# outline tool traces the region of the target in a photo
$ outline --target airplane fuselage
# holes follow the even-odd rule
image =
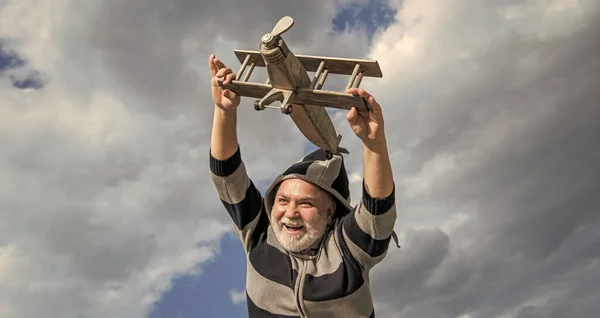
[[[260,52],[265,62],[270,84],[273,89],[295,91],[299,88],[309,88],[311,84],[311,80],[307,72],[302,64],[298,59],[288,48],[282,38],[273,39],[269,39],[266,34],[260,46]],[[304,105],[293,104],[290,116],[304,136],[316,146],[320,148],[334,153],[338,153],[339,140],[336,131],[330,118],[325,108],[323,107],[304,104]]]

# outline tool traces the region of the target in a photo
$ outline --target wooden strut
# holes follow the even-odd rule
[[[309,87],[311,89],[320,90],[323,86],[327,78],[329,71],[325,66],[325,60],[321,60]],[[250,67],[248,71],[242,79],[242,76],[248,66],[251,56],[250,54],[246,54],[246,56],[236,76],[236,80],[240,81],[240,77],[242,82],[247,82],[256,66],[255,62],[250,63]],[[346,88],[347,89],[352,88],[350,87],[358,88],[362,80],[364,71],[360,71],[360,64],[356,63]],[[270,79],[267,77],[265,84],[270,84]]]
[[[357,78],[358,74],[360,70],[360,64],[356,63],[348,83],[346,87],[346,90],[352,87],[354,83]],[[362,71],[361,74],[360,78],[362,79]],[[357,89],[358,85],[357,85],[353,87],[356,87]],[[359,82],[356,83],[359,84]]]
[[[235,80],[239,80],[242,75],[244,72],[251,57],[251,55],[249,54],[247,54],[236,76]]]
[[[325,69],[322,74],[322,75],[317,84],[315,88],[313,89],[317,90],[320,90],[323,86],[326,79],[329,73],[329,70],[327,69]]]
[[[253,62],[252,62],[248,71],[242,80],[243,82],[247,82],[249,79],[255,67],[255,63]]]
[[[354,88],[359,88],[359,86],[362,80],[363,76],[363,72],[361,70],[358,75],[355,83],[354,84]]]
[[[321,74],[325,68],[325,61],[322,60],[319,65],[317,70],[310,85],[310,89],[315,89],[316,86],[321,76]]]

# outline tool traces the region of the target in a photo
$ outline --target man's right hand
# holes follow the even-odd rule
[[[227,68],[221,61],[216,58],[214,54],[211,54],[209,58],[209,67],[212,78],[211,82],[212,96],[215,106],[224,111],[228,111],[235,110],[240,103],[240,96],[228,89],[223,90],[217,81],[221,80],[224,84],[228,84],[235,79],[235,75],[230,68]]]

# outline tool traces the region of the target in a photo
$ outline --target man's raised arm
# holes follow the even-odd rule
[[[223,90],[217,81],[222,80],[226,85],[235,78],[235,74],[213,55],[209,56],[209,68],[212,76],[211,83],[211,92],[213,100],[215,104],[211,140],[211,155],[218,160],[224,160],[229,158],[234,155],[238,148],[237,131],[237,108],[240,102],[240,97],[229,90]]]
[[[217,81],[222,80],[226,84],[236,77],[231,70],[211,54],[209,61],[209,67],[212,76],[211,87],[213,100],[215,104],[211,137],[210,158],[210,167],[212,180],[215,186],[220,199],[235,224],[235,229],[246,251],[250,243],[250,239],[256,227],[262,207],[262,197],[248,176],[242,159],[237,137],[237,108],[240,102],[240,97],[228,90],[222,90]]]
[[[384,258],[391,239],[396,218],[395,187],[384,129],[384,121],[381,107],[370,94],[361,89],[350,89],[349,93],[361,95],[369,104],[372,111],[360,115],[354,107],[347,114],[347,119],[353,131],[363,142],[363,167],[364,175],[361,200],[355,210],[344,219],[343,229],[344,237],[352,254],[365,269],[370,269]]]

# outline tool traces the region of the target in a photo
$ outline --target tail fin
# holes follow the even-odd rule
[[[350,154],[349,153],[349,152],[346,148],[342,147],[339,146],[341,142],[342,138],[342,136],[343,135],[339,134],[338,135],[337,149],[338,153]]]
[[[346,148],[340,147],[338,145],[338,152],[340,153],[349,154],[349,152]]]

